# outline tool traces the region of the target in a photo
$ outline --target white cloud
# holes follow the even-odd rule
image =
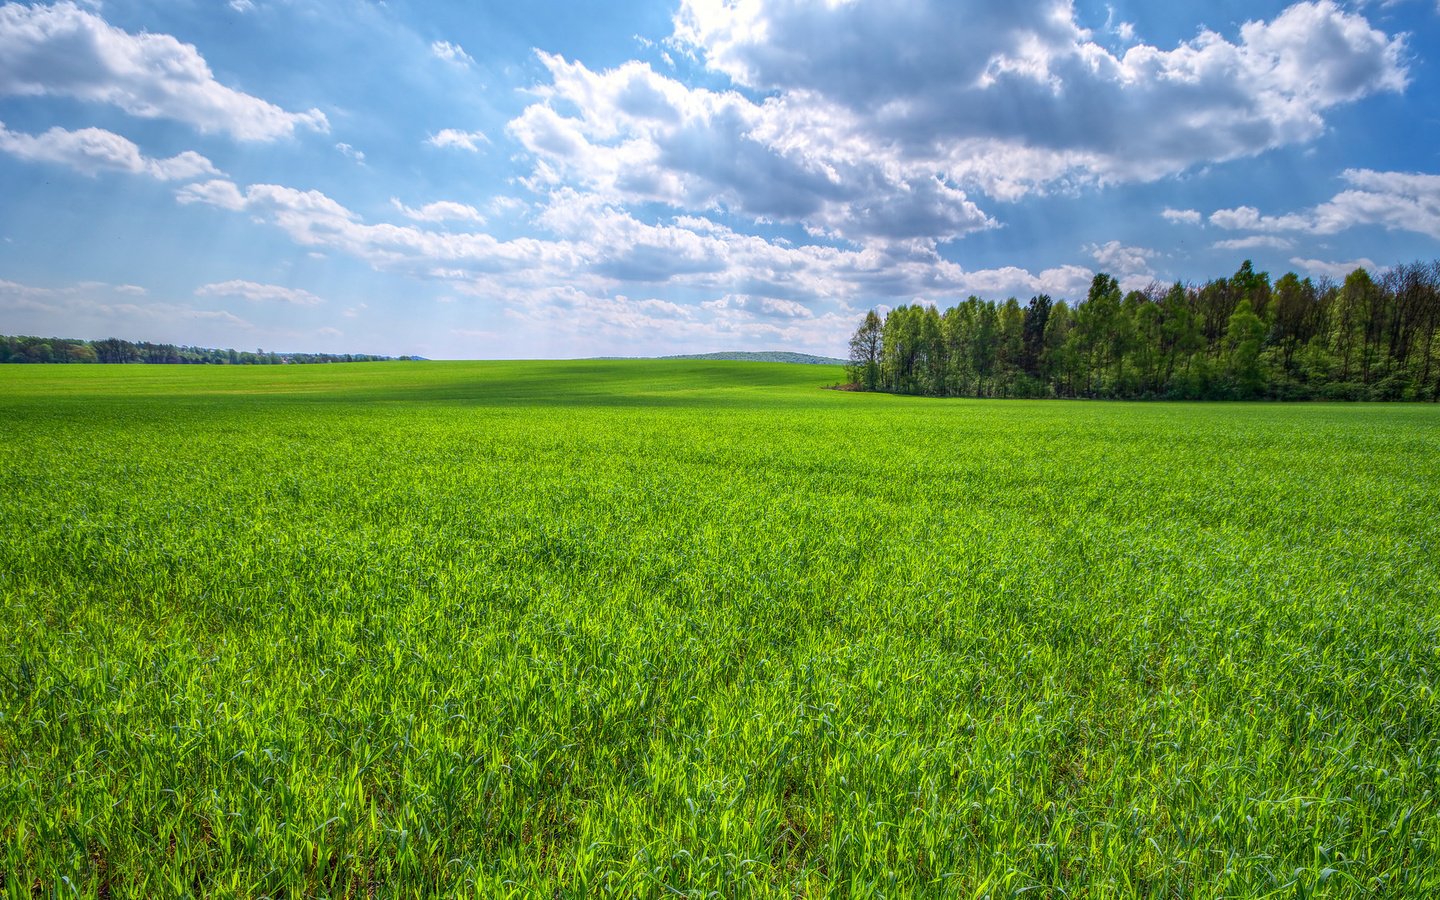
[[[363,165],[366,157],[365,153],[355,148],[347,143],[342,142],[335,144],[335,149],[343,155],[353,160],[357,163]]]
[[[1102,245],[1091,244],[1085,248],[1102,268],[1117,275],[1153,275],[1149,261],[1160,254],[1150,249],[1124,245],[1115,239]]]
[[[208,159],[191,150],[167,159],[146,158],[133,142],[112,132],[96,128],[87,128],[71,131],[56,126],[37,136],[11,131],[0,121],[0,151],[26,161],[63,165],[87,175],[95,175],[103,171],[143,174],[160,180],[175,181],[221,174]]]
[[[391,202],[393,206],[408,218],[416,221],[437,223],[447,221],[468,221],[484,223],[486,218],[475,207],[452,201],[437,201],[423,205],[417,209],[406,206],[397,199],[392,198]]]
[[[930,241],[893,241],[850,247],[785,242],[740,232],[715,219],[692,214],[646,222],[600,195],[561,188],[550,194],[532,220],[537,236],[503,240],[481,231],[448,231],[421,219],[407,223],[369,222],[323,193],[270,184],[242,186],[217,179],[177,190],[180,202],[205,204],[238,212],[281,229],[306,250],[348,254],[381,271],[397,272],[444,286],[443,302],[470,300],[505,316],[510,346],[530,346],[548,355],[615,353],[626,355],[746,346],[782,346],[829,354],[840,353],[861,309],[915,301],[947,305],[971,293],[993,299],[1047,293],[1058,298],[1082,298],[1094,273],[1082,266],[1059,266],[1036,273],[1019,267],[970,271],[938,254]],[[397,217],[409,208],[396,203]]]
[[[828,322],[827,316],[852,317],[855,311],[885,301],[951,301],[970,292],[991,297],[1045,292],[1061,298],[1081,296],[1093,273],[1081,266],[1062,266],[1035,274],[1021,268],[969,271],[939,256],[927,241],[900,242],[850,249],[821,245],[790,245],[737,231],[701,216],[680,216],[668,221],[644,222],[600,196],[559,189],[533,222],[547,236],[503,240],[479,231],[451,232],[414,225],[371,223],[320,192],[263,184],[241,187],[218,180],[180,189],[177,199],[243,212],[277,227],[306,249],[344,252],[379,269],[440,281],[456,291],[514,310],[582,294],[609,311],[620,290],[684,291],[689,297],[745,297],[747,302],[726,307],[727,322],[780,320]],[[658,307],[632,305],[623,308],[654,318]],[[564,285],[569,293],[557,294],[554,285]]]
[[[714,350],[745,346],[776,346],[829,354],[837,351],[855,328],[854,316],[846,313],[829,313],[808,317],[767,316],[734,304],[703,304],[699,310],[654,298],[635,299],[625,295],[601,296],[570,286],[549,286],[526,293],[505,315],[511,324],[541,335],[553,351],[590,354],[599,346],[628,355],[675,352],[679,350]],[[492,332],[464,329],[461,334],[487,339],[494,336]]]
[[[1207,30],[1169,50],[1138,43],[1118,54],[1096,43],[1067,1],[1019,0],[1002,6],[977,0],[909,4],[900,10],[882,0],[787,0],[685,0],[670,42],[744,90],[695,89],[636,60],[602,72],[541,52],[550,79],[506,130],[530,153],[535,167],[526,183],[540,192],[567,186],[624,203],[664,203],[681,210],[719,209],[756,220],[799,224],[813,234],[857,241],[951,240],[997,224],[970,196],[976,190],[1002,200],[1086,185],[1151,179],[1312,139],[1324,131],[1326,110],[1373,93],[1405,87],[1404,45],[1329,0],[1295,4],[1269,22],[1247,22],[1233,40]]]
[[[437,41],[431,43],[431,51],[437,58],[460,65],[474,65],[474,60],[460,45],[445,41]]]
[[[814,313],[807,305],[791,300],[782,300],[766,297],[754,297],[743,295],[727,294],[715,300],[702,302],[701,307],[708,310],[746,309],[768,318],[793,319],[808,319],[814,317]]]
[[[1381,271],[1374,262],[1367,258],[1362,258],[1346,262],[1336,262],[1301,258],[1297,257],[1290,260],[1291,264],[1310,274],[1338,279],[1342,279],[1357,268],[1363,268],[1367,270],[1373,275]]]
[[[234,183],[221,179],[184,186],[177,194],[177,200],[183,204],[200,203],[232,210],[239,210],[244,208],[246,201]]]
[[[1166,208],[1160,213],[1164,219],[1173,223],[1182,224],[1197,225],[1201,224],[1202,216],[1199,210]]]
[[[854,240],[869,238],[948,240],[996,224],[931,164],[911,164],[853,131],[853,116],[836,107],[773,97],[757,104],[738,93],[692,89],[638,61],[602,73],[542,52],[553,83],[537,90],[542,98],[509,124],[508,130],[537,160],[530,186],[542,190],[569,184],[620,202],[660,202],[686,210],[722,208],[757,219],[803,224],[817,234],[835,234]]]
[[[1300,217],[1294,217],[1282,220],[1271,217],[1263,217],[1258,209],[1250,206],[1242,206],[1233,208],[1217,210],[1210,215],[1209,223],[1228,230],[1250,230],[1265,231],[1306,230],[1307,225]]]
[[[1276,216],[1263,215],[1257,208],[1247,206],[1218,210],[1210,215],[1211,223],[1223,228],[1268,233],[1294,232],[1329,236],[1359,226],[1373,225],[1440,238],[1440,175],[1421,173],[1383,172],[1365,169],[1348,169],[1341,176],[1352,187],[1337,194],[1330,200],[1304,211]]]
[[[454,270],[460,272],[513,270],[541,264],[555,256],[572,257],[574,253],[564,246],[529,238],[501,242],[488,234],[435,232],[409,226],[364,223],[358,215],[321,192],[300,190],[273,184],[255,184],[242,191],[232,182],[217,180],[181,188],[176,197],[183,204],[201,203],[237,211],[244,210],[269,220],[305,248],[340,250],[365,260],[379,268],[406,268],[419,273]]]
[[[255,3],[251,0],[229,0],[228,5],[233,11],[240,13],[247,13],[255,10]]]
[[[481,131],[468,131],[446,128],[428,138],[426,143],[436,147],[464,149],[473,152],[479,152],[482,144],[488,144],[491,140]]]
[[[1253,235],[1247,237],[1217,241],[1212,244],[1212,249],[1230,251],[1256,249],[1271,249],[1286,250],[1294,248],[1294,244],[1292,240],[1272,235]]]
[[[27,6],[12,2],[0,7],[0,95],[63,96],[113,105],[139,118],[169,118],[189,124],[203,132],[225,132],[240,140],[268,141],[291,135],[298,128],[327,132],[328,120],[318,109],[298,114],[219,83],[196,48],[165,34],[127,33],[69,1],[49,6]]]
[[[219,326],[225,331],[209,332],[217,335],[233,329],[253,329],[252,323],[225,310],[205,310],[162,301],[137,302],[146,292],[131,285],[114,285],[97,282],[84,282],[56,287],[36,286],[0,279],[0,310],[7,311],[7,321],[20,333],[43,331],[58,337],[92,337],[125,332],[140,340],[162,341],[167,340],[188,341],[185,332],[199,322]],[[66,322],[65,334],[54,334],[54,322]]]
[[[1113,53],[1079,25],[1071,2],[1020,0],[1002,5],[976,0],[907,4],[902,10],[880,0],[762,2],[758,0],[685,0],[677,16],[673,42],[738,84],[768,96],[763,106],[791,122],[808,110],[829,126],[796,137],[811,158],[844,157],[861,148],[893,165],[922,166],[961,187],[975,186],[1001,199],[1073,184],[1155,179],[1203,163],[1234,159],[1314,138],[1324,131],[1326,110],[1376,92],[1403,90],[1407,80],[1403,38],[1390,37],[1330,0],[1296,3],[1269,22],[1247,21],[1234,39],[1206,29],[1169,50],[1141,43]],[[576,101],[587,107],[614,102],[603,97]]]
[[[491,211],[500,214],[522,214],[529,210],[529,204],[519,198],[501,195],[495,197],[489,202],[488,207]]]
[[[313,306],[323,304],[324,299],[306,290],[243,280],[232,280],[224,282],[207,284],[195,289],[196,296],[238,297],[253,303],[276,302],[301,306]]]

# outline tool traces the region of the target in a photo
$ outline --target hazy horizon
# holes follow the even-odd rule
[[[1440,82],[1428,58],[1440,32],[1440,7],[1432,1],[1168,4],[1029,1],[1011,4],[676,0],[609,4],[598,10],[554,2],[476,11],[461,3],[259,0],[199,5],[113,0],[0,5],[0,325],[0,333],[451,359],[551,359],[776,350],[840,357],[863,310],[916,302],[949,305],[966,296],[1080,299],[1095,271],[1111,272],[1127,288],[1228,275],[1247,257],[1261,270],[1318,277],[1440,254],[1440,122],[1430,105]]]

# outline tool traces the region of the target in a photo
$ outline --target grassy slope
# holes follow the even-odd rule
[[[1404,897],[1440,890],[1434,796],[1440,756],[1435,684],[1440,642],[1440,409],[1412,406],[1269,406],[940,401],[822,391],[841,371],[775,363],[624,362],[389,364],[277,368],[9,367],[0,370],[0,764],[0,884],[11,893],[69,878],[85,893],[257,895],[432,890],[661,896],[662,887],[741,894],[1009,894],[1034,886],[1077,893],[1248,895],[1320,885],[1339,896],[1383,886]]]

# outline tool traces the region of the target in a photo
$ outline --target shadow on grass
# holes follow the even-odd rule
[[[12,397],[11,412],[43,405],[53,412],[79,404],[97,413],[103,408],[180,407],[198,408],[302,405],[310,407],[363,404],[450,404],[492,408],[522,407],[705,408],[810,405],[825,402],[826,388],[841,378],[838,368],[775,363],[653,360],[585,360],[575,361],[469,362],[345,364],[241,369],[150,366],[103,367],[109,370],[77,378],[62,377],[27,385]]]

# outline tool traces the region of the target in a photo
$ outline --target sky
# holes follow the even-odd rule
[[[94,0],[0,5],[0,333],[139,340],[227,348],[471,358],[560,358],[782,349],[840,356],[865,310],[918,302],[950,306],[968,296],[1082,299],[1095,272],[1109,272],[1128,288],[1230,275],[1247,258],[1269,273],[1341,278],[1349,271],[1440,256],[1440,9],[1437,0],[1171,3],[1073,0],[626,0],[510,3],[427,0]]]

